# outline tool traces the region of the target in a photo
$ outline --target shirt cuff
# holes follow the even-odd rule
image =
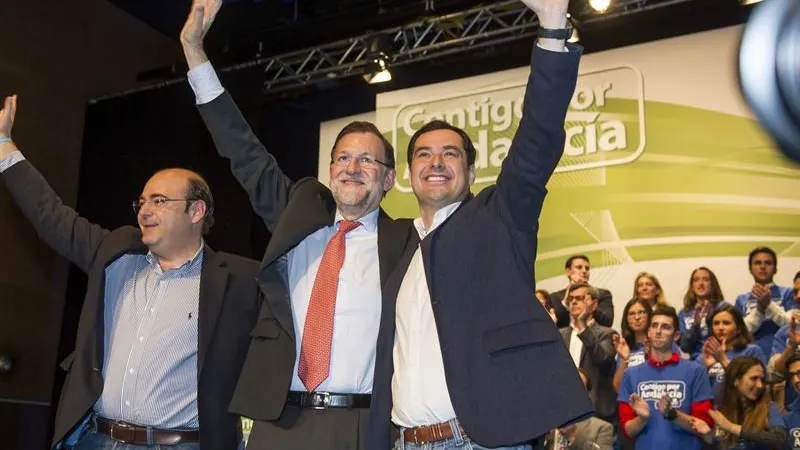
[[[10,154],[6,157],[0,160],[0,174],[6,170],[15,164],[25,160],[24,157],[20,151],[15,151]]]
[[[208,103],[220,96],[224,91],[219,79],[210,61],[206,61],[188,72],[187,77],[190,85],[196,96],[196,104],[200,105]]]

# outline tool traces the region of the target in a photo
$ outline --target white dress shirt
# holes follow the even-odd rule
[[[340,393],[372,393],[376,345],[381,313],[381,290],[377,236],[377,218],[380,211],[376,210],[358,220],[363,224],[347,234],[345,240],[346,254],[339,278],[334,318],[334,324],[329,377],[319,385],[316,391]],[[342,216],[337,210],[334,225],[321,228],[307,237],[288,253],[287,276],[296,338],[296,358],[291,386],[292,391],[306,391],[297,373],[307,310],[313,286],[325,248],[339,227]],[[225,92],[210,62],[206,62],[187,72],[187,78],[195,94],[197,105],[210,102]]]
[[[400,427],[408,428],[446,422],[456,417],[449,394],[446,382],[440,345],[424,268],[421,250],[418,246],[401,284],[398,294],[396,306],[396,333],[393,351],[394,372],[392,382],[392,394],[393,398],[392,421]],[[431,232],[452,214],[461,203],[457,202],[447,206],[436,212],[430,229],[426,231],[421,219],[415,219],[414,224],[421,239]]]

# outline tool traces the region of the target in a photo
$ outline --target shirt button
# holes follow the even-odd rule
[[[152,313],[156,310],[155,309],[154,307],[150,309],[151,314]]]
[[[144,339],[144,336],[139,336],[139,340],[141,343]]]
[[[135,373],[135,369],[131,368],[129,371],[130,374],[134,374]]]
[[[129,401],[125,401],[125,406],[130,406],[130,402]]]

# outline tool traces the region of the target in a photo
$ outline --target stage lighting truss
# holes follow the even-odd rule
[[[386,67],[391,68],[518,40],[535,36],[538,22],[535,14],[517,0],[507,0],[445,15],[425,18],[404,25],[305,49],[267,57],[262,57],[228,67],[216,68],[221,72],[235,71],[263,65],[265,93],[275,93],[340,78],[365,74],[376,57],[371,45],[377,39],[392,42],[392,48],[385,56]],[[588,1],[583,1],[572,13],[583,26],[608,19],[697,0],[611,0],[605,12],[599,13],[592,8]],[[186,78],[167,81],[91,100],[95,102],[103,99],[166,86],[179,82]]]

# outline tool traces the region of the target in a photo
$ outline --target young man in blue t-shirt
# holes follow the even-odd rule
[[[791,288],[776,285],[773,280],[774,276],[777,272],[777,255],[773,250],[767,247],[758,247],[750,252],[748,259],[749,269],[754,281],[752,290],[741,294],[736,297],[736,307],[742,312],[746,326],[751,332],[756,344],[761,348],[765,355],[770,355],[774,336],[780,327],[787,325],[790,317],[786,312],[794,307],[794,301]]]
[[[711,432],[701,436],[693,430],[698,427],[694,421],[702,421],[709,425],[704,429],[713,428],[713,422],[707,413],[712,407],[712,392],[705,370],[697,363],[682,359],[673,346],[679,337],[677,313],[673,307],[658,306],[653,314],[648,332],[650,351],[646,363],[626,370],[621,383],[618,398],[620,425],[625,436],[635,440],[635,449],[664,449],[699,450],[703,439],[711,443]]]

